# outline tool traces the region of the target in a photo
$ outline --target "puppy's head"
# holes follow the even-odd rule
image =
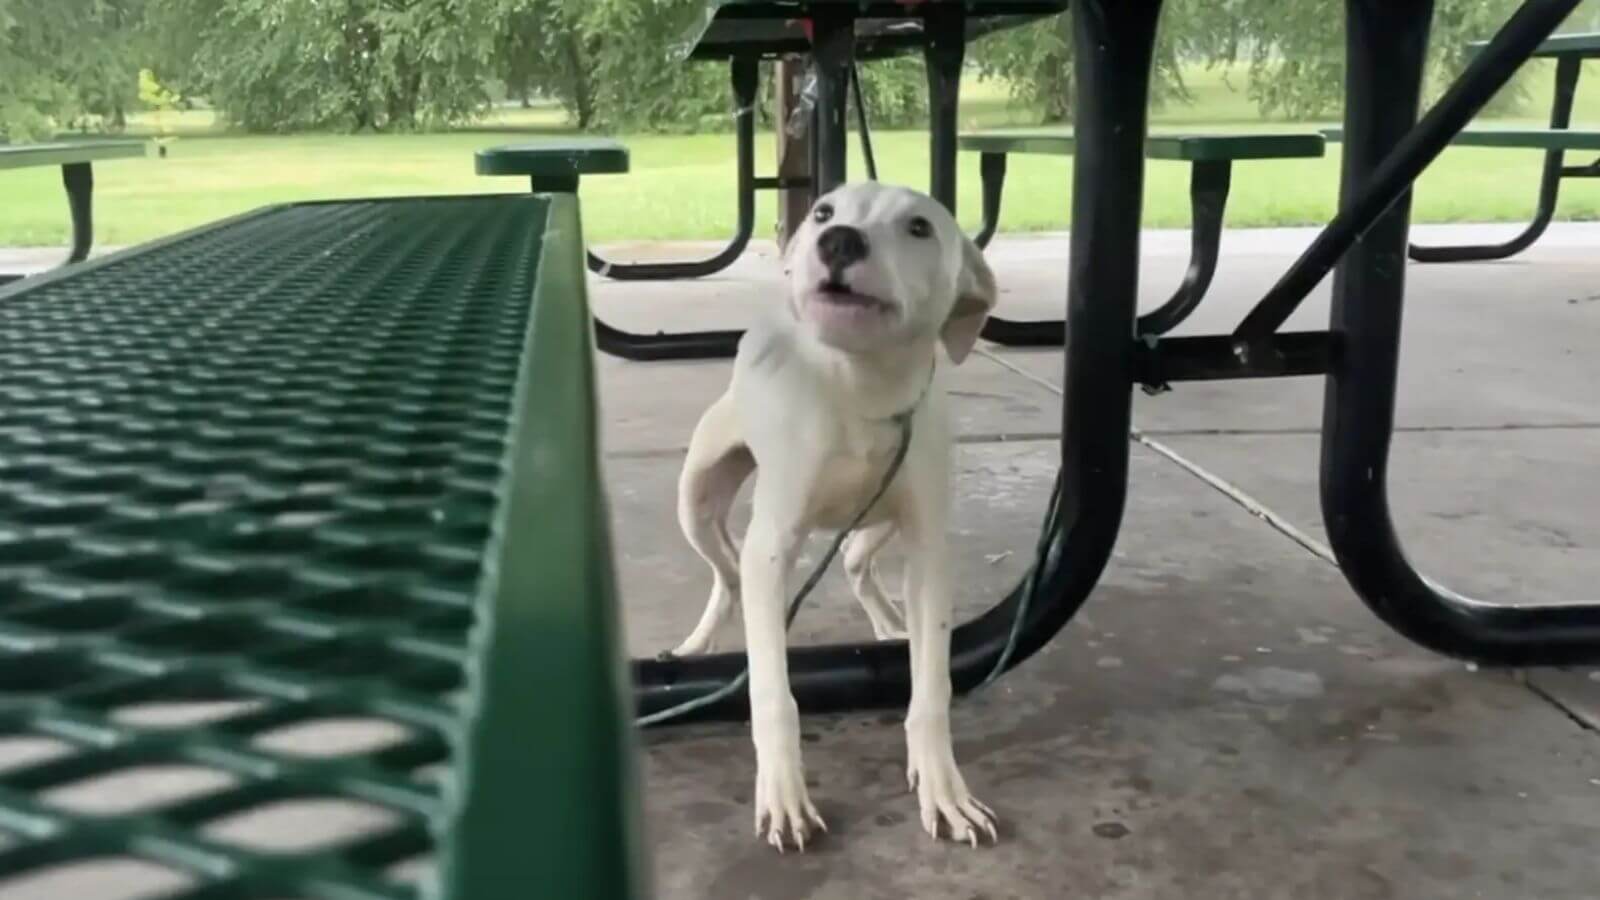
[[[928,196],[909,189],[869,182],[843,185],[819,199],[786,248],[790,310],[801,326],[826,345],[852,352],[864,352],[936,337],[942,340],[951,359],[958,364],[968,355],[997,296],[994,278],[981,253],[942,206]]]

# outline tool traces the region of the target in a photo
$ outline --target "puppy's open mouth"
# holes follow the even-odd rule
[[[888,311],[892,309],[892,304],[878,298],[854,291],[847,285],[841,282],[826,280],[817,285],[815,296],[821,302],[838,307]]]

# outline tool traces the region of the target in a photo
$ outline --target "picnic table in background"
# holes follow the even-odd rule
[[[589,252],[589,269],[608,277],[627,280],[696,277],[722,270],[742,254],[754,228],[755,191],[809,188],[813,199],[847,180],[848,106],[855,86],[857,110],[862,110],[855,63],[922,50],[928,70],[930,155],[929,194],[955,212],[959,88],[968,40],[1065,10],[1064,0],[709,0],[703,18],[685,38],[683,56],[689,60],[728,60],[736,114],[738,222],[735,237],[717,254],[702,260],[656,263],[618,263]],[[754,162],[754,118],[760,62],[790,55],[809,56],[815,80],[814,103],[810,117],[810,174],[798,178],[756,177]],[[636,334],[597,321],[600,350],[633,360],[726,358],[735,355],[740,330]],[[863,110],[861,131],[866,142],[866,118]],[[864,143],[867,157],[871,158],[870,143]]]
[[[91,140],[83,141],[12,145],[0,143],[0,170],[49,165],[60,165],[71,217],[73,238],[69,255],[64,264],[69,265],[88,258],[93,242],[92,197],[94,187],[92,164],[97,161],[141,157],[148,155],[148,143],[141,140]],[[20,279],[21,275],[0,273],[0,285]]]
[[[1554,36],[1541,44],[1531,56],[1556,60],[1555,86],[1549,125],[1544,129],[1468,128],[1452,139],[1453,146],[1537,149],[1546,151],[1536,208],[1532,221],[1519,235],[1501,244],[1429,247],[1409,244],[1408,257],[1419,262],[1452,262],[1506,259],[1526,249],[1538,240],[1553,219],[1562,180],[1572,178],[1600,178],[1600,158],[1581,166],[1565,166],[1565,154],[1570,151],[1600,152],[1600,129],[1571,129],[1571,117],[1576,91],[1584,60],[1600,59],[1600,32]],[[1328,129],[1325,133],[1331,141],[1342,139],[1342,129]],[[1481,53],[1487,46],[1487,42],[1477,42],[1469,46]]]

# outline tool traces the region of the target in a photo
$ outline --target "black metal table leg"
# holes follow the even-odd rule
[[[81,262],[88,257],[92,247],[93,235],[92,197],[94,183],[91,163],[71,163],[62,166],[63,183],[67,196],[72,222],[73,242],[66,264]]]
[[[1212,281],[1218,261],[1227,199],[1231,183],[1231,160],[1193,162],[1190,187],[1192,216],[1191,256],[1184,278],[1170,299],[1158,308],[1138,318],[1136,331],[1141,335],[1165,335],[1188,317],[1202,301]],[[987,339],[1008,346],[1059,346],[1064,338],[1064,323],[1056,320],[1019,321],[990,318],[982,335]],[[983,181],[984,220],[982,229],[975,240],[981,248],[987,246],[997,227],[1006,168],[1005,154],[985,153],[981,158]]]
[[[1321,499],[1330,543],[1348,580],[1371,609],[1396,630],[1420,644],[1446,654],[1494,664],[1571,664],[1600,662],[1600,606],[1507,606],[1488,604],[1454,593],[1421,576],[1406,558],[1393,527],[1386,493],[1399,355],[1409,212],[1409,192],[1402,194],[1344,254],[1335,275],[1331,323],[1342,339],[1342,352],[1326,391],[1321,462]],[[1353,209],[1411,131],[1417,107],[1432,0],[1347,0],[1347,92],[1341,210]],[[1574,5],[1566,0],[1530,0],[1512,21],[1534,39],[1547,35]]]
[[[1225,209],[1231,182],[1231,160],[1193,162],[1190,187],[1192,216],[1191,247],[1190,261],[1183,280],[1171,298],[1161,306],[1139,318],[1136,329],[1140,335],[1165,335],[1188,317],[1199,305],[1212,281],[1219,257]]]
[[[724,270],[742,255],[753,235],[755,218],[755,117],[759,78],[759,59],[754,56],[736,56],[730,62],[730,74],[735,106],[737,201],[737,222],[735,235],[723,249],[710,257],[698,260],[646,263],[622,263],[609,261],[591,251],[587,252],[589,270],[615,280],[662,280],[703,277]]]
[[[1042,545],[1038,589],[1028,606],[1009,665],[1016,665],[1046,644],[1083,604],[1111,555],[1126,497],[1132,383],[1136,373],[1133,332],[1137,293],[1138,254],[1149,74],[1160,3],[1084,0],[1074,17],[1079,153],[1075,167],[1074,228],[1067,303],[1070,339],[1066,361],[1061,480],[1062,507]],[[908,658],[904,642],[793,648],[788,652],[791,686],[799,706],[808,712],[903,705],[909,696]],[[744,667],[743,653],[679,659],[633,660],[638,712],[654,712],[709,693],[737,675]],[[952,687],[963,692],[981,683],[1002,655],[1021,599],[1020,587],[995,607],[952,632]],[[704,708],[681,720],[738,718],[748,713],[747,696],[738,691],[721,703]]]
[[[923,20],[925,69],[929,95],[929,138],[930,160],[929,194],[954,214],[957,206],[957,177],[960,82],[965,50],[965,12],[960,4],[932,4]]]
[[[67,198],[72,229],[72,243],[67,257],[62,265],[70,265],[86,260],[92,250],[93,238],[93,212],[92,199],[94,183],[91,163],[65,163],[61,167],[63,184]],[[0,286],[21,280],[24,275],[0,273]]]
[[[1004,182],[1007,170],[1007,153],[980,153],[980,172],[982,192],[982,221],[979,232],[972,238],[980,249],[987,248],[997,231],[1001,210]]]
[[[846,4],[822,4],[813,9],[813,57],[817,80],[817,93],[814,124],[815,145],[814,196],[827,193],[847,180],[848,100],[855,57],[855,12]]]
[[[1409,258],[1424,263],[1497,260],[1508,258],[1528,248],[1543,234],[1553,218],[1558,199],[1560,180],[1570,174],[1563,169],[1564,153],[1561,149],[1547,150],[1540,184],[1537,207],[1533,220],[1519,236],[1502,244],[1429,247],[1410,244]],[[1576,87],[1581,70],[1581,60],[1574,57],[1561,57],[1558,62],[1550,125],[1551,129],[1565,129],[1569,127]],[[1571,173],[1572,177],[1585,177],[1581,174]]]

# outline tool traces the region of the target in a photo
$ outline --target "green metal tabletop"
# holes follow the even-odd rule
[[[618,645],[605,500],[599,479],[590,331],[576,197],[513,196],[300,204],[268,210],[0,288],[0,704],[0,896],[67,865],[130,859],[166,874],[173,898],[411,898],[436,863],[444,898],[640,897],[642,879],[626,679]],[[309,727],[351,721],[381,726],[382,741],[344,750],[291,737]],[[360,812],[357,832],[316,839],[329,803]],[[201,782],[191,794],[152,799],[176,768]],[[301,808],[270,836],[240,822]]]
[[[684,55],[698,59],[725,58],[741,55],[773,56],[810,53],[810,41],[803,21],[818,9],[850,8],[856,16],[856,57],[864,59],[884,58],[918,50],[923,43],[921,18],[932,8],[958,4],[965,10],[967,41],[1066,10],[1067,0],[914,0],[910,2],[881,2],[877,0],[708,0],[703,16],[684,37]]]
[[[148,156],[149,144],[142,140],[92,140],[88,141],[12,145],[0,143],[0,169],[5,169],[47,165],[65,165],[107,160]]]

